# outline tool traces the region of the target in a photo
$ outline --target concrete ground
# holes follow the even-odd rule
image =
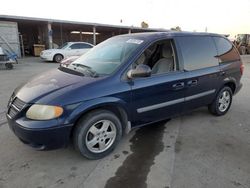
[[[67,148],[51,151],[36,151],[20,142],[9,129],[4,115],[8,99],[15,87],[37,74],[58,66],[58,64],[50,63],[43,63],[37,58],[27,58],[23,60],[12,71],[0,70],[0,188],[32,188],[55,187],[114,188],[148,187],[155,188],[250,188],[250,182],[250,88],[250,57],[244,56],[245,71],[242,80],[244,87],[234,98],[231,109],[225,116],[217,117],[210,115],[206,108],[201,108],[177,118],[138,129],[125,136],[115,151],[104,159],[93,161],[83,158],[75,151],[71,145]]]

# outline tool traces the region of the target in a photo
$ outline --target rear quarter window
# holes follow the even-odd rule
[[[237,60],[241,59],[240,58],[239,53],[238,55],[237,51],[230,41],[222,37],[213,37],[213,38],[215,42],[218,53],[217,57],[220,63],[229,62]]]
[[[177,37],[177,41],[179,46],[180,46],[183,59],[184,63],[184,69],[188,71],[200,69],[210,67],[216,66],[218,65],[217,52],[214,42],[210,36],[187,36],[183,37]]]

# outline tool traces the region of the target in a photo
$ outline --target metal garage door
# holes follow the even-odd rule
[[[17,23],[15,22],[10,22],[0,21],[0,43],[1,47],[10,51],[15,52],[20,58],[20,47],[18,31]]]

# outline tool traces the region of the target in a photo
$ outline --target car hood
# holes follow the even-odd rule
[[[74,90],[74,89],[82,86],[87,85],[98,80],[102,79],[101,77],[97,78],[76,75],[71,73],[64,72],[58,69],[53,69],[53,70],[46,72],[35,77],[19,88],[15,91],[17,97],[27,103],[33,103],[38,102],[38,104],[40,99],[48,98],[46,100],[46,101],[53,100],[53,97],[55,98],[60,96],[66,93],[66,92]]]

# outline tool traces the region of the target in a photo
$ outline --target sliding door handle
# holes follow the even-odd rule
[[[198,81],[196,80],[191,80],[187,82],[188,87],[189,86],[193,86],[197,85]]]
[[[176,90],[184,88],[184,82],[180,82],[180,83],[173,84],[172,87]]]

